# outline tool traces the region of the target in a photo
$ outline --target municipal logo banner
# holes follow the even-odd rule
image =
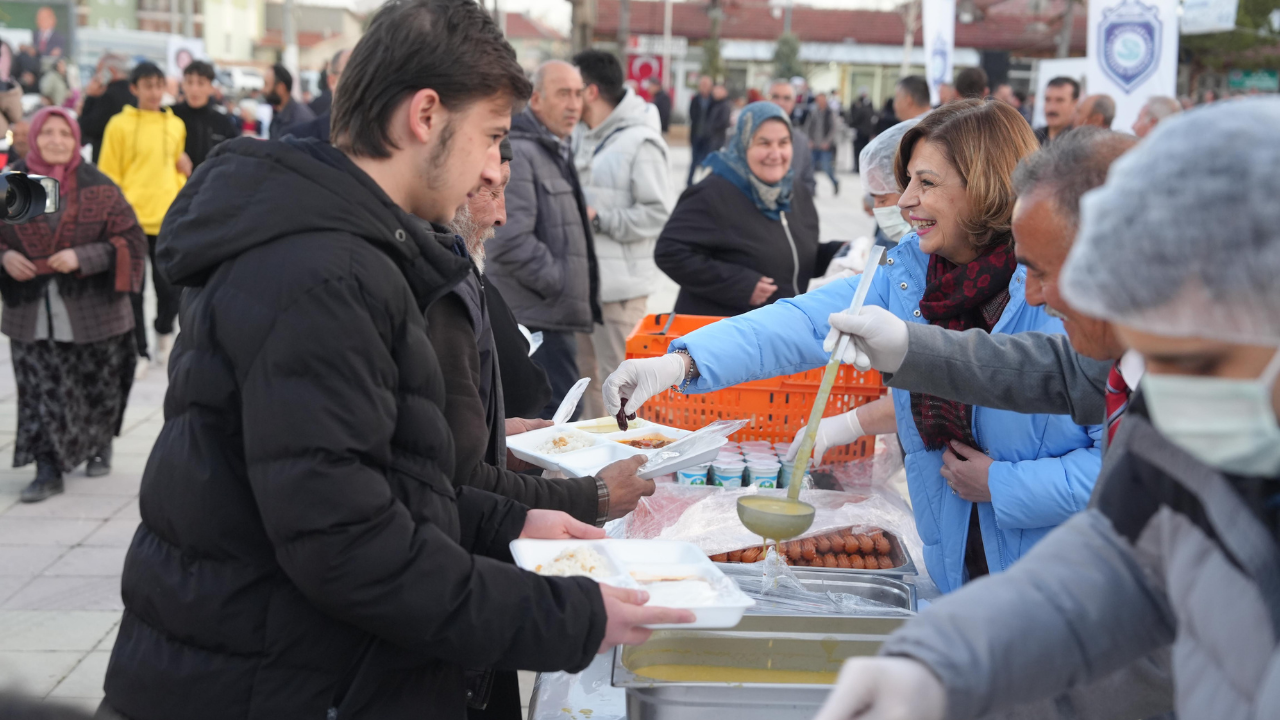
[[[952,83],[954,75],[954,59],[956,0],[923,0],[922,8],[923,30],[922,34],[926,60],[926,78],[930,87],[931,102],[936,105],[939,101],[939,85],[946,83]]]
[[[1117,110],[1112,129],[1129,133],[1142,107],[1151,96],[1160,95],[1172,97],[1176,96],[1178,36],[1178,0],[1092,0],[1089,4],[1088,64],[1086,90],[1088,94],[1106,94],[1116,101]]]

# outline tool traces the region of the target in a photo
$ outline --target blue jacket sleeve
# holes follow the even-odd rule
[[[828,315],[848,309],[859,280],[855,277],[833,282],[819,289],[757,309],[745,314],[721,320],[673,341],[667,352],[686,348],[696,362],[700,376],[686,389],[689,394],[706,393],[750,381],[797,373],[825,365],[829,358],[822,346],[829,329]],[[887,279],[884,272],[877,272],[865,304],[884,306],[887,293]]]
[[[988,481],[993,506],[999,527],[1009,529],[1030,529],[1056,526],[1064,522],[1072,515],[1084,510],[1092,493],[1102,462],[1102,426],[1077,426],[1080,433],[1087,434],[1088,445],[1059,456],[1016,462],[995,462],[990,466]]]

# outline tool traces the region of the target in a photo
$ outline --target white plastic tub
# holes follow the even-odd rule
[[[664,606],[693,610],[696,620],[691,624],[662,624],[645,626],[654,629],[719,629],[735,627],[747,609],[756,604],[703,553],[694,544],[675,541],[645,540],[543,540],[520,539],[510,542],[516,565],[531,572],[538,566],[549,562],[566,549],[590,544],[619,571],[603,582],[621,587],[650,589],[643,579],[659,577],[688,578],[676,582],[689,587],[676,587],[668,583],[658,583],[651,592],[655,599],[664,598],[670,603]],[[685,603],[680,598],[697,596],[691,583],[706,582],[715,592],[710,603]]]

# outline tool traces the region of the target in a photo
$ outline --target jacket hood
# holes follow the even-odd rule
[[[628,127],[643,126],[660,133],[661,129],[660,121],[655,108],[650,112],[651,105],[629,88],[623,98],[606,119],[594,129],[587,129],[582,136],[589,141],[599,142],[613,132]]]
[[[367,174],[336,148],[316,140],[265,141],[243,138],[221,143],[185,185],[168,212],[157,245],[156,262],[171,282],[184,286],[200,285],[219,265],[251,249],[290,236],[311,233],[344,233],[358,237],[385,251],[401,269],[423,308],[467,274],[470,263],[454,255],[432,225],[400,209]]]

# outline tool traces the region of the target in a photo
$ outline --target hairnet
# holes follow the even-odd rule
[[[919,122],[921,118],[917,117],[894,125],[871,140],[862,150],[859,157],[859,173],[865,190],[873,195],[881,195],[901,192],[894,174],[894,160],[901,140],[906,131]]]
[[[1149,137],[1112,166],[1106,183],[1082,197],[1080,231],[1062,272],[1059,285],[1066,301],[1085,313],[1157,335],[1199,337],[1246,344],[1280,344],[1280,170],[1280,99],[1251,99],[1218,103],[1162,121]]]

